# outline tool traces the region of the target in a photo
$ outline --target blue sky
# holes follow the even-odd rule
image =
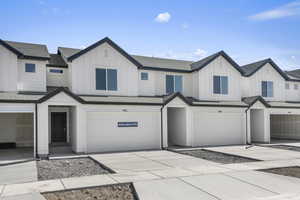
[[[132,54],[174,58],[179,59],[196,60],[221,50],[225,51],[241,65],[270,57],[283,69],[288,70],[300,67],[300,0],[202,0],[186,1],[178,0],[150,0],[146,1],[136,0],[119,1],[113,0],[106,1],[101,0],[10,0],[1,2],[0,13],[0,38],[6,40],[40,43],[46,44],[51,52],[56,52],[57,47],[62,46],[78,48],[83,48],[103,38],[108,36],[128,52]]]

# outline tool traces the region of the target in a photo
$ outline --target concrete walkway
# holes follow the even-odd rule
[[[230,153],[244,156],[248,155],[253,158],[266,160],[265,161],[233,164],[221,164],[189,156],[166,151],[146,151],[126,153],[102,154],[97,154],[89,155],[93,158],[117,172],[116,174],[100,175],[42,181],[34,181],[26,183],[6,184],[0,184],[0,199],[10,197],[12,198],[17,195],[26,195],[60,190],[127,182],[133,182],[141,200],[155,200],[209,199],[274,199],[300,199],[299,195],[300,191],[300,179],[255,171],[255,169],[296,165],[300,165],[300,157],[299,152],[263,147],[254,147],[246,150],[243,146],[209,148],[217,151]],[[0,178],[2,177],[2,173],[0,173]]]

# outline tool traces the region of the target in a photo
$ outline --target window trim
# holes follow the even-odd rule
[[[273,81],[267,81],[261,81],[261,96],[267,98],[274,98],[274,85]],[[268,90],[269,91],[268,87],[272,82],[272,96],[267,95],[269,94]],[[264,96],[263,89],[263,83],[265,82],[266,84],[266,96]]]
[[[144,81],[149,80],[149,73],[147,72],[141,72],[140,75],[140,79],[142,80],[146,80]],[[146,74],[147,75],[146,79],[143,79],[143,74]]]
[[[95,70],[95,90],[98,91],[110,91],[114,92],[118,91],[119,87],[118,89],[118,70],[114,68],[97,67],[96,67]],[[105,70],[105,79],[106,77],[105,85],[105,89],[97,89],[97,69],[100,69]],[[109,90],[108,87],[108,70],[115,70],[116,72],[116,90]]]
[[[171,74],[166,74],[165,77],[165,85],[166,89],[165,90],[166,94],[171,94],[177,92],[178,92],[182,93],[184,88],[184,79],[183,75]],[[172,76],[173,78],[173,91],[170,93],[167,92],[167,86],[166,82],[167,80],[167,76]],[[181,91],[176,91],[176,77],[175,79],[176,75],[177,77],[181,77]]]
[[[24,68],[25,73],[36,73],[36,64],[34,63],[25,63],[25,70]],[[27,71],[28,64],[29,65],[34,66],[34,70],[32,71]]]
[[[229,95],[229,77],[225,75],[213,75],[213,94],[216,95]],[[215,92],[215,78],[218,78],[219,80],[219,85],[220,91],[219,93]],[[223,86],[222,82],[222,78],[226,78],[227,82],[227,86],[226,93],[225,92],[224,86]]]

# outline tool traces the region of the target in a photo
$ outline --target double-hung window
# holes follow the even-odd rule
[[[166,93],[168,94],[176,92],[182,92],[183,88],[182,77],[181,75],[166,75]]]
[[[213,93],[216,94],[228,94],[228,77],[226,76],[213,76]]]
[[[112,69],[96,68],[96,90],[102,90],[117,91],[118,87],[117,86],[117,71],[116,69]]]
[[[36,68],[35,64],[30,63],[26,63],[25,66],[25,72],[35,73],[36,72]]]
[[[273,97],[273,82],[271,81],[262,81],[262,96],[265,97]]]

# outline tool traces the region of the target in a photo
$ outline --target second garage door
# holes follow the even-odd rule
[[[87,144],[88,152],[99,152],[122,151],[136,150],[153,149],[160,149],[160,112],[88,112],[87,117]]]
[[[240,144],[245,144],[245,128],[244,124],[245,122],[244,117],[244,113],[238,112],[194,112],[194,145],[197,146],[225,145]]]
[[[276,139],[292,139],[299,140],[300,138],[300,115],[270,115],[270,130],[271,138]]]

